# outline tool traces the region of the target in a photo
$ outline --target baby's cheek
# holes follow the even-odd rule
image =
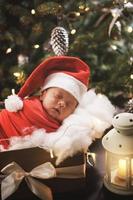
[[[57,103],[57,99],[53,97],[51,98],[49,98],[49,102],[53,103]]]
[[[75,106],[69,106],[69,113],[73,113],[75,109]]]
[[[73,111],[71,109],[67,109],[65,113],[63,114],[67,117],[71,114],[72,114]]]

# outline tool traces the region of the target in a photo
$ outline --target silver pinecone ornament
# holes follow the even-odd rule
[[[62,27],[55,27],[52,31],[51,35],[51,39],[50,43],[55,54],[55,55],[59,56],[64,55],[66,55],[68,51],[69,41],[68,34],[66,30]]]

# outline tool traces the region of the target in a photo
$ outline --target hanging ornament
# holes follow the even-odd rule
[[[113,18],[109,26],[108,34],[110,38],[111,32],[112,30],[119,17],[121,16],[123,9],[115,8],[113,9],[111,9],[111,13],[113,17]]]
[[[64,55],[68,52],[69,40],[67,31],[62,27],[55,27],[52,31],[51,35],[51,39],[50,43],[55,54],[55,55],[60,56],[60,55]]]
[[[26,76],[25,75],[23,71],[17,71],[13,73],[14,76],[16,80],[16,83],[22,85],[25,81]]]

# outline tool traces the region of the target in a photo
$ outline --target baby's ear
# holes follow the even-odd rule
[[[40,100],[43,100],[45,93],[46,95],[47,90],[43,90],[45,91],[40,91]]]

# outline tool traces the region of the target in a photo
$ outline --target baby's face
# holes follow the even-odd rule
[[[78,104],[78,103],[74,96],[71,95],[71,94],[64,90],[60,88],[53,87],[48,89],[43,92],[40,98],[44,107],[50,116],[59,121],[60,122],[61,122],[67,117],[74,112],[75,109]]]

